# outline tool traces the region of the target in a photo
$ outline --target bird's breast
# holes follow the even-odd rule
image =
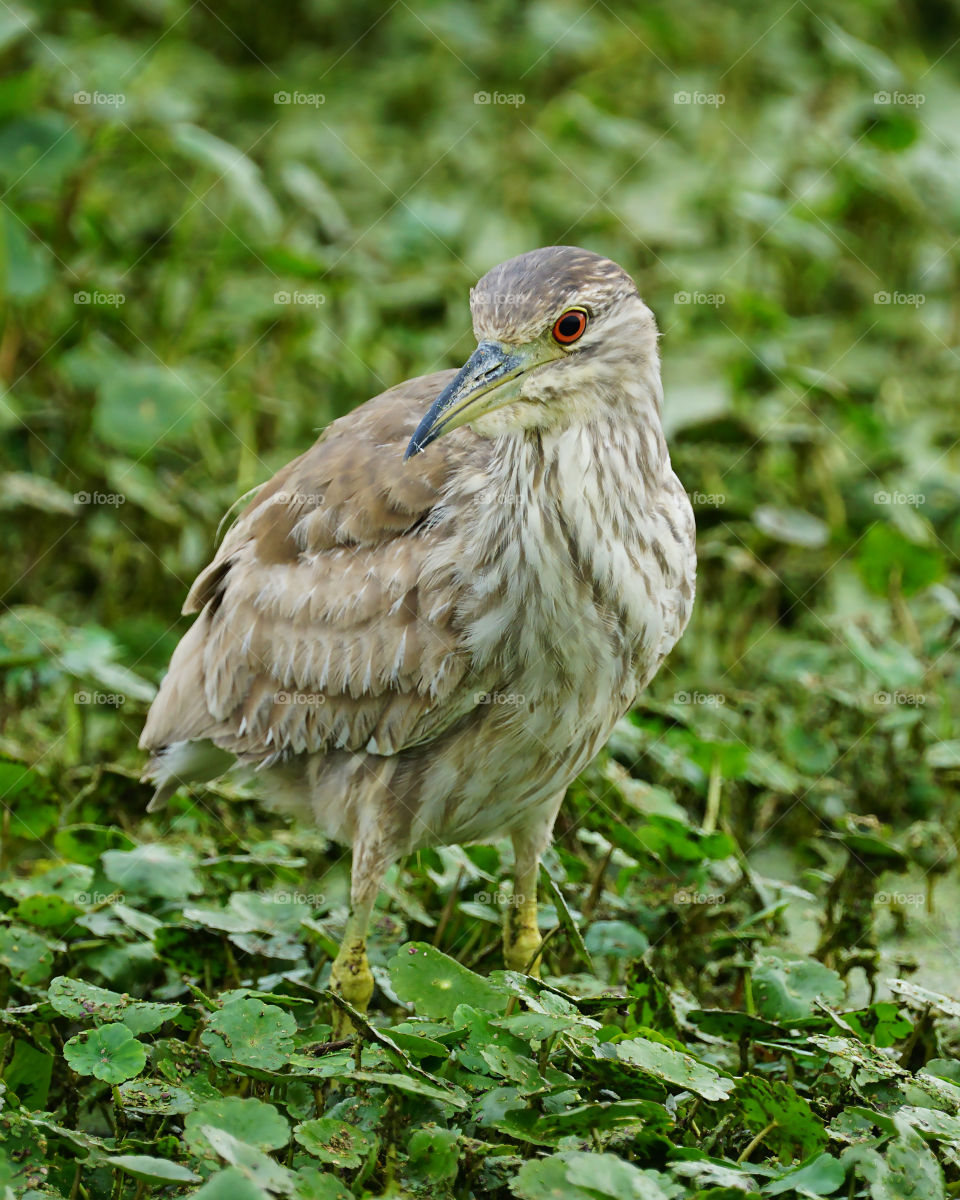
[[[467,639],[478,663],[500,662],[505,689],[525,699],[515,721],[552,720],[550,741],[563,741],[576,726],[585,732],[612,725],[645,686],[684,628],[692,602],[694,579],[693,518],[689,503],[667,460],[651,466],[653,443],[635,444],[648,436],[641,426],[631,438],[601,439],[581,429],[548,445],[525,443],[515,451],[510,474],[491,485],[473,517],[474,555],[478,567]]]

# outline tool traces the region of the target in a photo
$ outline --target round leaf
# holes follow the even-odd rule
[[[91,1075],[110,1084],[119,1084],[138,1075],[146,1063],[146,1050],[134,1037],[126,1025],[115,1023],[105,1025],[97,1029],[79,1034],[69,1040],[64,1047],[64,1054],[69,1064],[79,1075]]]

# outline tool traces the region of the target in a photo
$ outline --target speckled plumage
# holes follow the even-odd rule
[[[400,384],[332,424],[315,445],[266,484],[234,525],[188,596],[185,611],[200,614],[176,651],[141,740],[154,755],[149,771],[164,792],[189,775],[218,773],[232,756],[261,768],[266,797],[354,848],[354,892],[375,892],[385,867],[416,847],[514,836],[519,855],[536,858],[546,843],[563,790],[596,753],[679,637],[689,616],[694,590],[694,522],[688,499],[672,470],[660,423],[661,394],[655,323],[628,276],[609,260],[573,248],[549,248],[495,267],[470,294],[477,337],[517,345],[542,337],[566,306],[577,303],[591,315],[583,346],[523,374],[514,400],[447,434],[405,463],[404,449],[431,402],[456,373],[442,372]]]

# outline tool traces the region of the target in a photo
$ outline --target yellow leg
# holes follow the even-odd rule
[[[352,908],[338,954],[331,968],[330,986],[358,1011],[365,1014],[374,989],[374,981],[366,953],[366,938],[373,902],[372,897],[368,903]],[[333,1039],[337,1040],[356,1032],[350,1018],[337,1007],[333,1014]]]
[[[526,973],[540,978],[540,958],[537,952],[541,944],[537,918],[537,887],[539,868],[539,853],[532,851],[530,845],[514,837],[514,847],[516,860],[513,893],[507,911],[504,926],[504,959],[507,969]]]

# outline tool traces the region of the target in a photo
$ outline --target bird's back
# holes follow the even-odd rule
[[[470,665],[457,629],[457,563],[445,560],[441,547],[447,535],[433,518],[452,474],[482,465],[490,447],[469,430],[456,431],[416,471],[403,466],[403,451],[424,408],[452,374],[443,371],[393,388],[331,425],[315,445],[269,480],[228,532],[215,557],[192,586],[183,611],[200,614],[179,645],[146,722],[140,745],[154,753],[148,774],[162,784],[171,747],[203,740],[251,764],[332,749],[393,753],[428,736],[449,722],[458,703],[455,693]]]

